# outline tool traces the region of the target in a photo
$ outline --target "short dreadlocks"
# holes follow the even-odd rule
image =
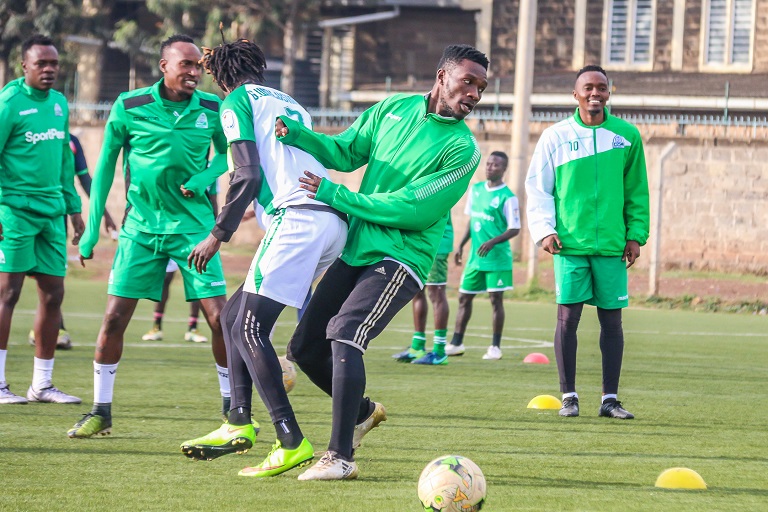
[[[204,69],[211,74],[216,83],[225,90],[231,91],[243,83],[264,83],[263,73],[266,68],[266,59],[262,50],[258,45],[245,39],[240,39],[230,43],[224,43],[213,49],[204,48],[204,54],[201,60]]]
[[[438,64],[438,69],[445,69],[460,63],[463,60],[469,60],[480,65],[487,71],[489,62],[485,54],[472,47],[464,44],[459,45],[450,45],[445,48],[442,56]]]

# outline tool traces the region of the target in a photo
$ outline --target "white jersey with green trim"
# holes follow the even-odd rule
[[[258,148],[262,179],[261,189],[257,201],[264,209],[267,215],[272,215],[278,209],[301,204],[325,204],[308,198],[305,190],[300,187],[299,178],[304,176],[305,169],[322,178],[328,178],[329,174],[325,167],[309,154],[297,148],[279,142],[275,136],[275,122],[278,116],[287,115],[311,129],[312,125],[311,118],[308,112],[288,94],[262,85],[244,84],[233,91],[223,102],[221,112],[221,123],[229,145],[236,141],[245,140],[254,141]],[[233,170],[230,154],[230,171]]]

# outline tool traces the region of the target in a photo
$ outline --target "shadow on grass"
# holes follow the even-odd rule
[[[55,454],[78,455],[86,456],[99,455],[130,455],[175,458],[183,459],[181,452],[175,452],[159,450],[139,450],[115,449],[109,439],[104,439],[91,438],[89,439],[82,439],[72,440],[73,444],[71,448],[58,448],[49,446],[31,447],[4,447],[2,451],[6,454],[14,453],[21,454],[41,455],[45,457]],[[95,442],[100,442],[104,444],[95,449],[97,445],[91,443]],[[117,438],[113,438],[115,442],[125,441],[123,439]],[[76,442],[80,446],[74,446]]]
[[[671,494],[686,493],[700,494],[704,496],[709,493],[732,495],[761,497],[768,496],[768,489],[721,487],[709,487],[707,491],[701,490],[667,489],[637,483],[625,482],[599,482],[570,479],[523,476],[517,477],[512,476],[507,478],[487,477],[488,487],[505,485],[511,487],[518,487],[522,486],[538,488],[576,488],[582,490],[590,489],[597,490],[622,489],[640,491],[644,490]]]

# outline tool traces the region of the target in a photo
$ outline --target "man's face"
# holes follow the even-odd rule
[[[437,113],[445,117],[452,117],[460,120],[465,118],[474,108],[481,98],[483,92],[487,86],[487,74],[485,69],[481,64],[465,59],[456,64],[448,63],[445,68],[438,70],[437,76],[438,86],[438,96]]]
[[[32,45],[23,57],[22,64],[26,84],[31,87],[43,91],[47,91],[52,88],[57,78],[59,70],[59,66],[58,53],[55,47],[51,45]]]
[[[578,102],[579,109],[588,112],[593,115],[599,115],[603,110],[610,96],[609,86],[606,76],[597,71],[590,71],[584,73],[577,79],[573,93],[574,97]]]
[[[507,168],[508,162],[503,157],[496,155],[491,155],[486,162],[486,178],[488,181],[497,182],[501,180]]]
[[[166,48],[159,64],[160,69],[163,74],[165,87],[177,95],[186,98],[190,97],[196,89],[201,75],[202,66],[198,63],[202,54],[196,44],[185,42],[176,42]]]

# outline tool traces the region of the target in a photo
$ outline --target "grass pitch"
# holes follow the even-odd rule
[[[73,351],[57,353],[54,384],[84,399],[81,406],[42,404],[0,407],[0,466],[2,470],[0,511],[111,510],[402,511],[419,510],[415,483],[425,463],[442,454],[455,453],[469,457],[482,468],[488,483],[487,510],[641,511],[768,510],[768,397],[768,317],[634,309],[625,310],[626,350],[620,397],[637,418],[628,422],[599,418],[600,364],[595,310],[586,307],[581,326],[578,379],[582,416],[561,419],[556,412],[525,409],[529,400],[539,394],[559,395],[552,347],[555,307],[551,304],[507,302],[502,361],[480,360],[490,340],[490,312],[486,298],[478,297],[466,340],[468,353],[439,368],[394,363],[390,356],[408,345],[411,331],[409,307],[401,313],[367,353],[368,393],[387,407],[389,419],[366,437],[357,455],[361,479],[348,482],[298,482],[296,470],[263,482],[236,476],[239,469],[262,461],[275,437],[262,404],[255,403],[254,412],[263,429],[253,449],[246,455],[225,457],[209,462],[192,462],[180,454],[179,443],[219,427],[218,386],[209,346],[182,342],[187,313],[179,282],[174,287],[165,322],[166,341],[154,343],[138,341],[151,324],[151,302],[142,302],[130,327],[116,382],[113,436],[73,441],[64,434],[91,405],[93,344],[104,309],[106,285],[69,277],[64,317],[76,343]],[[13,390],[23,394],[31,379],[33,350],[26,343],[36,299],[30,282],[16,311],[6,373]],[[290,396],[303,430],[319,453],[326,447],[330,429],[330,401],[301,374]],[[710,487],[705,491],[671,491],[654,488],[655,479],[665,468],[684,466],[698,471]],[[295,312],[288,309],[280,320],[275,342],[280,353],[292,331]],[[553,362],[549,365],[525,365],[521,359],[530,352],[545,352]]]

